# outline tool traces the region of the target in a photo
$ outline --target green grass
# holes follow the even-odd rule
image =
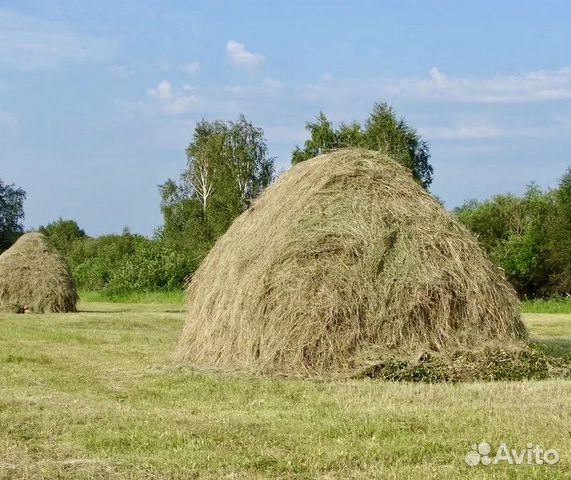
[[[84,302],[100,302],[123,303],[156,304],[182,304],[183,300],[183,290],[168,290],[166,291],[138,292],[120,295],[112,295],[97,291],[82,291],[79,293],[80,299]]]
[[[563,314],[523,314],[529,328],[533,340],[546,351],[555,356],[569,356],[571,349],[571,317]]]
[[[184,320],[179,303],[164,304],[82,303],[80,313],[55,315],[0,315],[0,478],[42,479],[47,478],[358,478],[419,479],[494,478],[570,478],[571,381],[563,380],[453,384],[417,384],[362,380],[318,382],[288,379],[251,378],[194,372],[174,366],[171,356]],[[495,447],[505,441],[511,448],[524,449],[529,442],[558,450],[562,458],[558,466],[498,465],[467,467],[463,459],[472,444],[486,440]],[[571,351],[569,315],[524,315],[535,341],[557,354]]]
[[[525,313],[564,313],[571,314],[571,298],[567,297],[559,297],[545,300],[543,299],[527,300],[522,302],[522,311]]]
[[[135,303],[142,304],[182,304],[184,295],[182,290],[169,290],[165,291],[138,292],[120,295],[112,295],[97,291],[80,291],[80,299],[85,302]],[[525,313],[571,313],[571,298],[561,297],[544,300],[543,299],[529,300],[522,301],[522,311]]]

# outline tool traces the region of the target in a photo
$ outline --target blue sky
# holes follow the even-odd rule
[[[291,149],[305,139],[304,124],[321,109],[334,121],[364,120],[375,101],[388,101],[430,142],[435,173],[432,190],[451,208],[465,200],[510,191],[519,194],[532,179],[542,186],[554,186],[571,159],[570,14],[568,0],[519,1],[297,1],[277,2],[262,1],[12,1],[0,1],[0,179],[23,187],[28,193],[25,224],[29,229],[61,217],[75,219],[91,235],[121,231],[123,226],[148,235],[161,223],[157,186],[169,177],[176,178],[185,165],[184,150],[191,138],[195,122],[201,119],[234,119],[241,113],[264,129],[271,150],[280,168],[288,168]]]

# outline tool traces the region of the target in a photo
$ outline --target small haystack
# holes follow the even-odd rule
[[[54,247],[50,245],[45,237],[39,233],[28,233],[21,236],[14,245],[0,255],[0,311],[20,313],[74,312],[78,298],[73,278],[69,266],[64,258]]]
[[[383,154],[354,148],[323,155],[292,167],[231,225],[202,263],[188,287],[188,316],[176,355],[179,360],[200,368],[288,375],[354,375],[395,356],[414,358],[425,352],[448,352],[473,349],[498,340],[505,345],[517,345],[528,335],[520,319],[518,298],[500,270],[487,259],[474,237],[417,184],[407,170]]]

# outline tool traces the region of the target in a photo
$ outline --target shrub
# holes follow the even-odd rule
[[[186,250],[177,249],[158,239],[150,239],[126,232],[122,235],[110,235],[92,239],[85,239],[76,243],[70,254],[74,275],[81,290],[102,291],[111,295],[119,295],[128,293],[181,288],[186,277],[195,270],[199,259]]]
[[[505,271],[506,275],[521,296],[534,298],[569,293],[571,288],[571,257],[568,252],[571,247],[571,210],[568,202],[564,179],[559,189],[544,191],[534,185],[530,185],[523,196],[499,195],[483,202],[473,201],[467,202],[456,211],[457,219],[477,235],[480,243],[497,265]]]
[[[147,240],[137,245],[133,254],[127,257],[115,267],[105,288],[106,292],[114,295],[135,292],[145,292],[157,290],[169,290],[181,287],[189,273],[195,270],[196,262],[191,255],[169,249],[166,245],[155,240]]]

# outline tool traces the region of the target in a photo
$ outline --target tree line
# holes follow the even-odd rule
[[[120,234],[89,237],[74,220],[59,219],[39,228],[68,259],[79,289],[100,291],[110,295],[180,288],[194,271],[215,242],[275,177],[275,159],[270,155],[263,131],[241,116],[235,121],[200,121],[196,126],[186,152],[186,165],[178,179],[167,179],[159,188],[163,223],[151,238],[132,233],[127,228]],[[540,297],[571,293],[571,173],[568,169],[556,189],[544,191],[532,184],[522,196],[503,194],[484,201],[467,201],[452,213],[476,235],[483,248],[494,262],[502,268],[521,296]],[[331,150],[347,147],[361,147],[383,152],[410,170],[417,182],[428,191],[433,176],[428,143],[386,103],[377,103],[362,126],[357,122],[334,125],[322,111],[306,125],[309,139],[292,151],[291,163],[295,164]],[[14,185],[4,184],[0,179],[0,251],[9,247],[23,232],[25,192]]]
[[[531,184],[522,196],[502,194],[481,202],[474,200],[468,201],[454,211],[458,219],[476,234],[481,245],[493,261],[505,271],[507,277],[521,296],[531,298],[568,294],[571,293],[571,168],[568,168],[559,183],[558,187],[552,190],[542,190],[537,185]]]

